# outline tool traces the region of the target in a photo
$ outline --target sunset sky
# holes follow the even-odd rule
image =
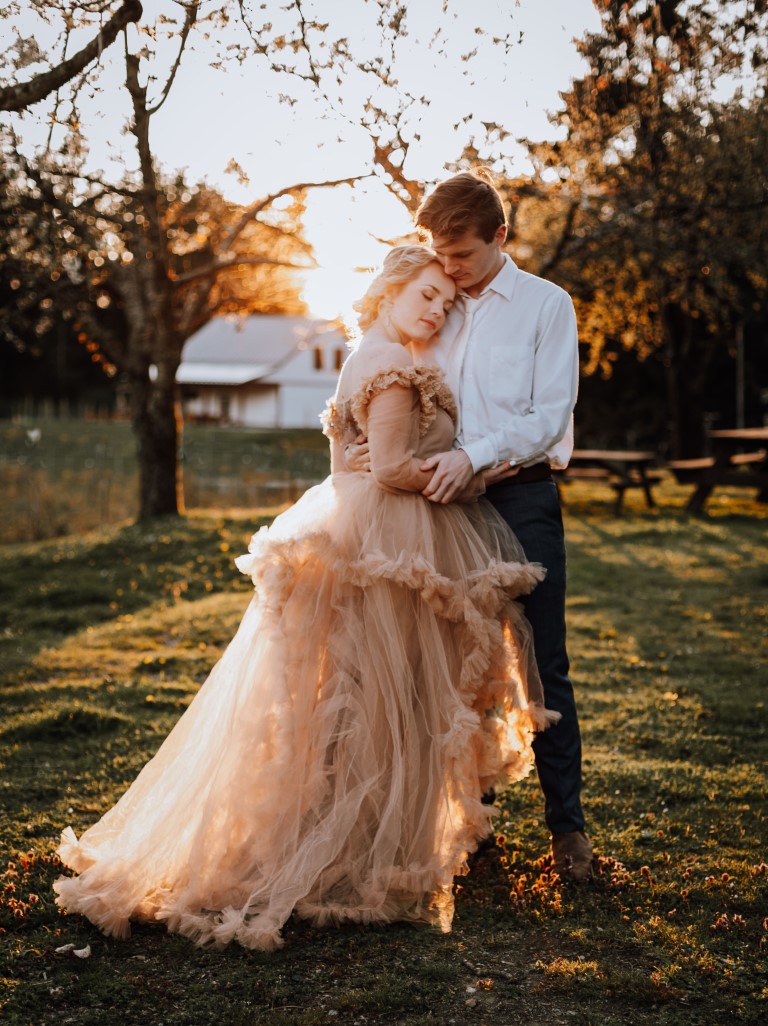
[[[409,36],[399,56],[398,75],[404,87],[432,100],[417,128],[422,140],[409,152],[409,175],[429,182],[445,175],[444,164],[458,157],[473,124],[498,121],[512,134],[505,144],[505,171],[516,174],[526,169],[516,137],[550,138],[554,133],[546,114],[558,108],[558,92],[584,70],[572,40],[599,25],[592,0],[454,0],[448,17],[442,14],[442,0],[423,0],[408,7]],[[258,59],[211,68],[239,32],[234,27],[206,41],[197,36],[194,52],[187,52],[168,101],[152,122],[154,152],[164,169],[186,168],[191,181],[204,179],[241,203],[296,182],[341,178],[365,172],[370,143],[366,135],[312,102],[307,93],[291,106],[279,101],[279,94],[291,92],[296,86],[270,72]],[[408,213],[377,181],[348,188],[315,191],[310,200],[305,224],[321,268],[308,275],[304,294],[314,315],[331,317],[348,311],[350,302],[364,290],[366,277],[353,269],[379,264],[386,249],[376,238],[391,238],[409,230]],[[128,96],[123,84],[122,45],[119,41],[104,54],[99,93],[82,103],[81,122],[90,145],[89,166],[120,176],[114,160],[124,154],[129,167],[136,166],[131,137],[123,132],[128,116]],[[349,33],[351,45],[372,50],[370,5],[339,0],[314,3],[319,18],[332,22],[330,31]],[[51,103],[46,100],[23,117],[12,117],[29,150],[46,139]],[[145,25],[164,17],[178,17],[179,7],[170,0],[145,0]],[[351,113],[365,100],[362,83],[348,79],[342,86],[343,103]],[[21,27],[55,52],[60,49],[39,19],[28,16]],[[513,43],[507,49],[484,42],[473,29],[478,26]],[[439,26],[447,43],[442,57],[428,43]],[[226,167],[233,158],[250,180],[245,186]],[[473,117],[463,135],[452,126],[469,113]],[[173,58],[170,49],[157,64],[159,78]],[[462,62],[460,56],[477,46],[481,48],[474,62]],[[477,78],[472,84],[465,72],[471,68]]]

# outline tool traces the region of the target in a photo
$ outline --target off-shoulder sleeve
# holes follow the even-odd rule
[[[455,419],[455,406],[452,395],[443,381],[441,372],[437,368],[394,363],[390,366],[380,367],[370,376],[364,379],[349,401],[349,411],[360,431],[368,436],[372,473],[379,487],[390,492],[420,492],[431,479],[432,473],[419,470],[422,461],[415,453],[419,438],[425,434],[435,417],[438,404]]]
[[[452,393],[444,381],[442,373],[437,367],[408,365],[382,369],[363,381],[350,402],[350,407],[352,415],[362,431],[368,433],[369,408],[373,400],[394,385],[414,390],[418,401],[418,436],[424,436],[435,417],[437,405],[441,406],[456,424],[457,416],[456,406]]]
[[[394,381],[371,397],[366,407],[366,430],[370,447],[371,471],[379,487],[389,492],[420,492],[430,481],[433,472],[424,472],[419,469],[422,460],[415,457],[415,450],[418,439],[419,407],[419,396],[414,388]]]
[[[419,438],[426,434],[435,417],[439,405],[456,423],[456,409],[453,397],[439,369],[405,362],[410,355],[393,346],[389,352],[376,352],[377,367],[366,377],[362,375],[352,393],[341,388],[334,402],[330,403],[324,420],[325,432],[333,438],[361,433],[367,435],[370,450],[371,470],[377,483],[382,489],[392,492],[420,492],[431,479],[432,472],[422,472],[419,468],[423,460],[415,456]]]

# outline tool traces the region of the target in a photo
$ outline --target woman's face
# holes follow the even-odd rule
[[[436,261],[424,266],[415,278],[403,285],[395,296],[389,309],[388,321],[403,344],[413,341],[424,343],[437,335],[455,298],[456,285]]]

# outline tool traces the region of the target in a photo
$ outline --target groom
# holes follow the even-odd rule
[[[522,600],[533,632],[535,650],[547,707],[563,714],[559,724],[537,735],[534,744],[537,771],[545,797],[545,817],[551,832],[554,867],[560,876],[581,883],[592,876],[592,844],[585,831],[581,800],[581,740],[567,654],[565,616],[566,552],[558,492],[550,470],[566,467],[573,448],[573,411],[577,396],[578,344],[574,307],[567,293],[548,281],[520,270],[502,248],[508,235],[504,208],[487,169],[482,168],[444,180],[425,200],[416,214],[416,224],[458,286],[457,301],[428,359],[439,362],[459,403],[460,417],[456,448],[427,459],[421,468],[436,470],[424,493],[433,502],[448,503],[457,496],[477,471],[485,470],[486,496],[517,535],[528,559],[546,566],[547,578]]]
[[[513,530],[530,561],[542,563],[548,575],[523,602],[532,629],[536,657],[547,707],[562,713],[560,723],[537,735],[534,744],[537,771],[545,797],[545,817],[551,832],[554,867],[560,876],[580,883],[592,878],[592,844],[585,831],[581,800],[581,739],[567,655],[565,618],[566,556],[559,496],[550,471],[566,467],[573,448],[573,410],[577,397],[578,365],[577,330],[572,302],[566,292],[544,279],[521,271],[502,249],[508,233],[502,202],[485,168],[452,177],[436,187],[417,211],[416,223],[458,286],[457,299],[437,342],[423,359],[439,363],[460,406],[456,448],[425,460],[422,470],[436,470],[424,493],[432,502],[447,503],[456,497],[477,471],[484,471],[486,496]],[[368,445],[354,446],[347,459],[349,469],[365,469]]]

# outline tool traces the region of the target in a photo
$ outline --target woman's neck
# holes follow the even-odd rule
[[[397,330],[394,325],[385,323],[384,319],[380,317],[372,324],[364,334],[365,339],[377,342],[384,342],[390,344],[398,344],[407,348],[411,340],[403,336]]]

